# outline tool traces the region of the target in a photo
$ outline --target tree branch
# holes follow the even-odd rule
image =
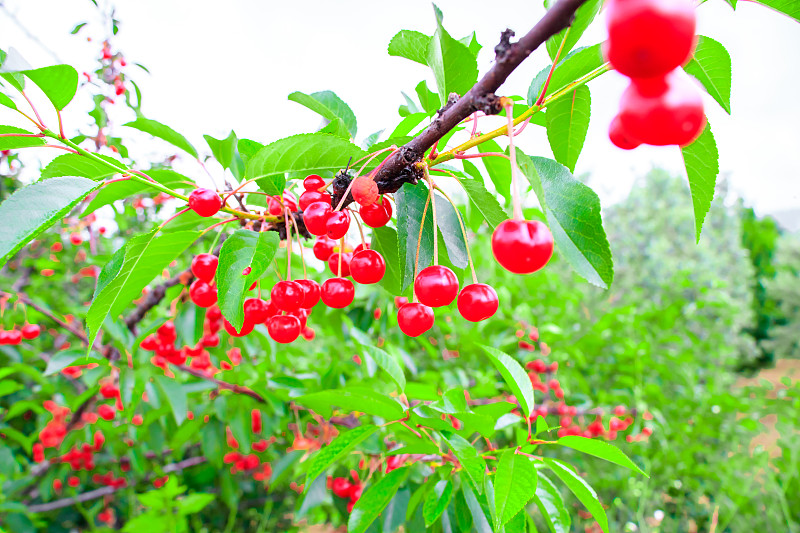
[[[234,393],[247,395],[261,403],[266,403],[266,400],[258,393],[247,387],[230,383],[207,375],[203,372],[184,365],[174,365],[180,370],[196,377],[215,383],[219,388],[233,391]]]

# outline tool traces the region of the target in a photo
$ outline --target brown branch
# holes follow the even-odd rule
[[[184,365],[174,365],[180,370],[194,376],[214,383],[221,389],[230,390],[238,394],[243,394],[249,396],[257,401],[261,403],[266,403],[266,400],[258,393],[247,387],[230,383],[207,375],[203,372]]]

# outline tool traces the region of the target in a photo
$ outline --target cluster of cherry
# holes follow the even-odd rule
[[[106,73],[111,75],[116,96],[123,95],[126,91],[125,85],[120,72],[114,68],[114,62],[116,61],[120,67],[125,67],[127,63],[122,54],[113,54],[111,51],[109,41],[104,41],[102,49],[102,61],[105,67],[103,72],[105,77]]]
[[[617,71],[630,78],[630,84],[621,97],[619,113],[610,124],[609,139],[617,146],[624,149],[632,149],[642,144],[657,145],[687,145],[694,141],[703,131],[706,121],[700,91],[680,67],[691,57],[695,43],[696,17],[694,3],[690,0],[611,0],[606,3],[608,38],[604,48],[605,57]]]
[[[272,468],[269,462],[262,462],[258,455],[253,453],[245,455],[237,451],[240,446],[238,441],[233,434],[230,427],[226,427],[226,442],[229,448],[233,450],[226,453],[223,457],[223,462],[230,465],[230,471],[233,476],[238,472],[245,472],[251,475],[255,481],[268,481],[272,473]],[[263,427],[261,411],[254,408],[251,412],[251,429],[254,436],[259,436],[262,432]],[[251,447],[254,452],[263,452],[272,444],[277,440],[274,436],[267,439],[262,438],[252,443]]]
[[[18,330],[15,325],[11,330],[6,330],[0,329],[0,345],[20,345],[23,339],[30,340],[37,338],[40,334],[41,330],[40,326],[35,324],[25,324]]]
[[[350,473],[352,479],[352,483],[345,477],[328,478],[327,483],[329,489],[338,497],[349,500],[347,507],[348,512],[352,512],[353,507],[363,493],[364,486],[355,470],[351,470]]]

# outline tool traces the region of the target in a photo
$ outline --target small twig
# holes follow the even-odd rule
[[[221,389],[230,390],[235,393],[247,395],[261,403],[266,403],[266,401],[261,395],[249,388],[244,386],[232,384],[207,375],[203,372],[184,365],[174,365],[180,370],[194,376],[214,383]]]

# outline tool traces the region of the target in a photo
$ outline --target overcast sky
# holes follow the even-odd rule
[[[402,89],[411,94],[420,79],[434,80],[425,67],[385,53],[390,37],[403,28],[432,34],[435,24],[430,2],[322,1],[275,2],[251,0],[119,0],[117,14],[122,26],[113,43],[133,62],[143,63],[152,73],[132,72],[143,90],[143,113],[184,133],[197,147],[207,150],[201,134],[224,136],[233,128],[239,136],[266,142],[319,127],[319,117],[285,97],[293,91],[333,90],[352,107],[358,118],[358,143],[371,132],[395,126]],[[731,177],[732,189],[762,213],[800,207],[800,106],[797,99],[800,76],[796,58],[800,50],[800,24],[751,2],[740,2],[735,14],[724,0],[710,0],[698,8],[699,32],[725,44],[733,59],[732,117],[727,116],[711,98],[706,99],[707,112],[719,147],[721,171]],[[100,43],[68,35],[75,23],[89,21],[86,34],[102,37],[90,0],[0,0],[0,48],[16,47],[34,67],[55,63],[46,47],[81,71],[93,68]],[[590,183],[607,204],[625,196],[635,178],[655,165],[683,172],[678,149],[641,147],[631,152],[617,150],[605,135],[626,80],[612,72],[592,82],[592,116],[587,141],[575,174],[591,173]],[[483,47],[478,61],[482,74],[490,67],[499,33],[508,26],[522,35],[543,15],[542,0],[490,2],[439,0],[446,29],[457,39],[475,30]],[[498,93],[525,95],[532,77],[549,62],[541,49],[515,71]],[[518,138],[528,154],[552,156],[543,128],[530,127]],[[602,23],[582,37],[580,44],[593,44],[605,38]],[[9,13],[42,41],[43,48],[9,17]],[[82,120],[81,101],[71,105],[75,122]]]

